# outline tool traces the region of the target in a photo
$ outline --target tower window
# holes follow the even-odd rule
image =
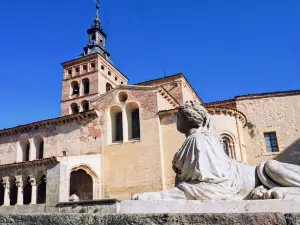
[[[72,103],[71,106],[72,114],[80,113],[79,112],[79,108],[77,104],[76,103]]]
[[[96,36],[94,35],[92,35],[91,38],[93,41],[96,41]]]
[[[106,83],[106,91],[111,91],[109,90],[113,89],[112,85],[108,83]]]
[[[91,64],[91,68],[94,69],[95,69],[95,63],[93,61]]]
[[[72,95],[78,95],[80,91],[79,85],[78,82],[74,81],[73,81],[71,85],[72,87]]]
[[[118,79],[117,75],[115,78],[115,81],[119,80]]]
[[[68,75],[72,75],[72,69],[69,69],[68,71]]]
[[[89,80],[90,79],[86,78],[82,80],[84,92],[84,94],[89,94],[90,90],[88,89],[90,89]]]
[[[122,86],[124,83],[122,80],[121,82]]]
[[[276,132],[272,132],[268,133],[264,133],[264,137],[266,145],[267,151],[270,152],[277,152],[279,151],[277,139]]]
[[[79,71],[80,71],[79,67],[77,67],[76,66],[75,71],[78,76]]]
[[[101,66],[101,70],[104,70],[104,66],[102,64]]]
[[[88,101],[84,101],[83,100],[82,105],[83,112],[89,111],[89,102]]]
[[[108,71],[108,75],[111,75],[111,71]]]
[[[87,70],[87,66],[85,65],[83,65],[83,71],[86,71]]]

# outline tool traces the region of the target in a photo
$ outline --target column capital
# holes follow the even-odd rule
[[[23,187],[23,182],[24,184],[23,180],[22,175],[17,175],[19,176],[15,176],[16,180],[15,182],[17,187]]]
[[[3,180],[2,184],[5,189],[9,189],[10,187],[10,182],[9,177],[3,177],[2,180]]]
[[[37,184],[36,178],[32,175],[29,175],[29,180],[28,181],[30,182],[31,186],[36,186]]]

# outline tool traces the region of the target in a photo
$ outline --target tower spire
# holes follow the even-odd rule
[[[89,38],[88,44],[84,47],[84,52],[79,56],[85,56],[91,54],[97,53],[101,55],[106,59],[109,60],[110,55],[108,51],[107,51],[105,47],[105,43],[107,36],[103,30],[101,26],[100,18],[99,13],[100,3],[99,5],[99,0],[93,0],[96,4],[96,13],[92,27],[87,30],[87,31]]]
[[[100,5],[99,4],[99,0],[97,0],[96,3],[96,15],[94,21],[94,27],[100,27],[101,21],[100,23],[99,11]]]

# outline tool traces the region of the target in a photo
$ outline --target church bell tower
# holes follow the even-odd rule
[[[121,73],[112,63],[110,59],[110,54],[106,48],[106,40],[107,36],[101,25],[99,13],[99,3],[96,6],[96,14],[92,26],[87,30],[88,38],[88,43],[83,49],[83,53],[76,58],[72,60],[62,63],[63,69],[62,93],[61,100],[61,116],[87,111],[92,109],[89,101],[98,96],[114,88],[119,85],[126,85],[129,79]]]

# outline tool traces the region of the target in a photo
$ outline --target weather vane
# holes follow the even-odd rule
[[[99,0],[93,0],[96,4],[96,8],[99,9]]]

